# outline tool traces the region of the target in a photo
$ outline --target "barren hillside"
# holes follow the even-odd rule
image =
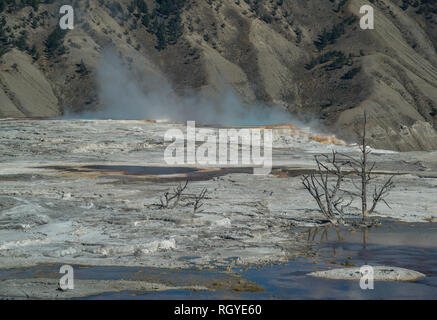
[[[220,96],[224,86],[231,86],[249,106],[251,102],[262,102],[273,108],[287,109],[292,113],[313,115],[346,140],[356,140],[355,130],[360,126],[363,108],[369,112],[371,142],[374,147],[405,151],[437,149],[437,4],[431,0],[199,0],[124,0],[120,1],[98,0],[75,1],[75,30],[63,31],[58,28],[60,1],[48,1],[2,0],[0,4],[0,117],[50,116],[104,109],[105,103],[100,94],[98,75],[102,55],[109,50],[117,54],[142,88],[143,79],[168,79],[180,96],[195,91],[205,97]],[[361,30],[359,26],[359,7],[369,3],[375,8],[375,30]],[[154,81],[149,81],[144,90],[153,90]]]

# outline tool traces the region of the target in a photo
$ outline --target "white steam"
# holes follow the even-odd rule
[[[167,80],[155,75],[142,74],[139,82],[117,56],[111,53],[103,55],[97,74],[99,93],[99,98],[104,108],[97,111],[88,112],[79,116],[81,118],[112,119],[162,119],[184,122],[191,119],[204,124],[239,125],[276,124],[295,122],[287,111],[276,108],[270,108],[256,103],[246,106],[230,86],[223,86],[220,94],[210,97],[194,93],[186,93],[182,96],[177,95]]]

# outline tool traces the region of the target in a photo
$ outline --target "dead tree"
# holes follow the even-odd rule
[[[341,154],[341,156],[346,158],[348,164],[356,174],[360,177],[361,182],[358,186],[351,178],[351,181],[355,188],[359,192],[358,194],[347,190],[347,193],[360,197],[361,201],[361,205],[362,221],[365,222],[367,216],[370,216],[374,211],[378,203],[382,201],[390,208],[385,199],[386,197],[394,186],[393,179],[393,175],[383,183],[380,187],[374,186],[372,205],[369,211],[367,202],[368,194],[368,189],[369,183],[375,178],[372,175],[376,163],[374,161],[369,167],[368,160],[368,156],[371,152],[370,148],[367,144],[367,115],[364,111],[363,120],[363,127],[360,150],[361,154],[359,159],[347,154]]]
[[[194,213],[198,212],[203,205],[203,200],[206,199],[206,195],[208,191],[206,188],[203,188],[199,194],[189,194],[185,193],[188,185],[189,180],[186,180],[184,184],[178,184],[172,191],[168,191],[164,193],[164,195],[160,197],[160,203],[156,204],[156,203],[152,206],[156,206],[160,209],[172,209],[179,205],[183,207],[193,206],[193,211]]]
[[[309,175],[303,175],[302,182],[304,186],[316,201],[322,213],[332,224],[344,223],[345,209],[350,206],[354,198],[357,197],[361,199],[361,207],[362,221],[365,222],[366,217],[372,214],[380,200],[390,207],[385,199],[394,185],[392,176],[380,186],[374,186],[372,205],[369,211],[367,202],[369,182],[374,179],[372,173],[375,167],[375,161],[369,167],[368,162],[368,155],[372,152],[367,143],[366,129],[367,125],[367,116],[364,112],[363,128],[361,144],[360,148],[361,154],[359,159],[347,154],[332,151],[332,156],[322,155],[315,156],[317,167],[316,172]],[[342,166],[347,166],[352,169],[355,174],[359,176],[361,182],[358,186],[353,179],[350,179],[351,183],[358,191],[358,193],[350,190],[344,190],[341,186],[345,178],[345,173]],[[350,201],[345,202],[345,197],[350,197]]]
[[[160,204],[157,205],[161,208],[172,208],[176,207],[181,199],[181,197],[188,185],[188,180],[186,180],[184,185],[180,184],[178,184],[178,186],[174,188],[172,193],[169,191],[165,192],[163,196],[161,197],[160,198]]]
[[[331,223],[336,224],[344,222],[345,209],[351,204],[352,200],[345,202],[345,192],[341,190],[341,185],[345,177],[342,166],[343,166],[343,162],[339,160],[336,151],[332,151],[331,157],[324,155],[318,155],[314,156],[317,166],[317,171],[308,175],[304,175],[302,178],[302,182],[304,186],[316,201],[322,213]]]

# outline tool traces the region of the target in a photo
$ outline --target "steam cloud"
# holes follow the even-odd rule
[[[106,119],[164,119],[184,122],[188,120],[194,120],[200,123],[226,125],[253,125],[286,123],[295,122],[288,112],[275,108],[270,108],[256,103],[246,106],[230,86],[224,85],[221,93],[212,97],[206,97],[197,93],[187,93],[182,96],[178,95],[167,80],[155,75],[142,75],[142,81],[137,81],[133,75],[123,63],[119,57],[112,53],[105,53],[102,58],[97,74],[100,101],[102,102],[104,109],[83,114],[78,117],[83,118]]]

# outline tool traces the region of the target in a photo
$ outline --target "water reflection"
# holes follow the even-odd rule
[[[415,266],[420,261],[426,261],[430,259],[429,254],[436,251],[437,241],[436,225],[431,223],[406,223],[389,220],[385,220],[380,226],[355,228],[349,227],[328,225],[320,227],[312,227],[305,230],[309,244],[316,248],[319,257],[328,263],[343,264],[349,265],[380,264],[391,264],[400,267],[406,267],[404,262],[408,262],[408,266]],[[411,255],[414,251],[414,257]],[[429,265],[428,261],[425,265]]]
[[[308,235],[307,240],[312,242],[325,243],[333,242],[340,243],[344,241],[343,233],[348,233],[360,232],[361,236],[361,241],[362,247],[361,252],[363,256],[367,256],[365,252],[367,248],[367,244],[369,231],[369,228],[365,227],[351,229],[345,230],[338,226],[330,225],[320,227],[310,227],[307,231]],[[332,257],[337,257],[337,246],[333,245],[332,248]],[[319,238],[317,238],[317,234],[321,234]],[[367,265],[367,259],[363,262]]]

